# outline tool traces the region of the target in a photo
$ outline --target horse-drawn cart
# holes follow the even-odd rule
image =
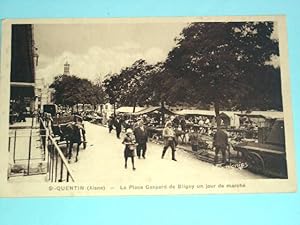
[[[84,126],[82,117],[77,115],[69,115],[71,116],[55,117],[54,117],[52,122],[51,123],[52,135],[57,138],[57,143],[60,145],[66,145],[68,149],[68,153],[67,153],[69,160],[71,159],[72,155],[73,148],[73,144],[77,144],[77,148],[76,161],[78,160],[78,154],[80,145],[83,144],[83,147],[85,150],[86,146],[86,138]]]

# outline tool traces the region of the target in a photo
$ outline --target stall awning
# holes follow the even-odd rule
[[[124,106],[122,107],[121,107],[116,110],[118,113],[122,113],[131,114],[133,113],[133,109],[134,107]],[[142,107],[135,107],[135,113],[136,112],[138,112],[146,108]]]
[[[239,113],[236,115],[240,116],[244,116],[258,118],[265,118],[278,119],[283,118],[283,112],[279,111],[253,111],[250,113]]]
[[[135,115],[139,115],[151,113],[157,111],[167,114],[172,115],[176,114],[171,111],[165,108],[159,107],[149,107],[145,109],[135,113],[132,114]]]
[[[215,116],[215,112],[210,110],[189,110],[188,109],[184,110],[176,111],[175,114],[182,115],[192,115],[207,116]]]

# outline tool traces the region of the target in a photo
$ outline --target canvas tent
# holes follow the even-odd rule
[[[283,118],[283,112],[281,111],[253,111],[249,113],[238,113],[237,115],[241,116],[256,117],[260,117],[274,119],[278,119]]]
[[[283,117],[283,112],[281,111],[253,111],[249,114],[252,115],[261,115],[266,118],[273,119],[282,119]]]
[[[180,115],[197,115],[202,116],[213,117],[215,116],[215,112],[210,110],[195,110],[183,109],[185,110],[176,111],[175,114]]]
[[[223,121],[224,125],[227,126],[239,127],[239,119],[237,114],[235,113],[237,112],[229,111],[220,111],[220,116]],[[191,115],[198,116],[204,116],[210,118],[214,118],[215,116],[215,111],[211,110],[202,110],[194,109],[192,110],[186,109],[184,110],[176,111],[175,113],[178,115],[188,115],[193,116]]]
[[[133,114],[135,114],[133,113],[133,109],[134,107],[133,107],[124,106],[119,108],[115,111],[118,113]],[[142,107],[135,107],[135,112],[135,113],[140,111],[146,109]]]
[[[176,114],[171,111],[163,107],[147,107],[149,108],[145,108],[142,110],[131,114],[134,115],[140,115],[147,114],[155,112],[159,112],[165,114],[173,115]]]
[[[277,119],[282,119],[283,117],[283,112],[279,111],[253,111],[249,113],[238,113],[237,115],[241,117],[241,118],[246,117],[250,119],[254,122],[260,127],[267,127],[270,121]]]
[[[239,117],[237,114],[237,112],[231,111],[221,111],[220,114],[221,117],[224,122],[225,125],[228,126],[234,127],[238,128],[240,126],[240,122]]]

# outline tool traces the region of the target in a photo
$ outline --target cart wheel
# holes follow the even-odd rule
[[[264,167],[265,167],[263,158],[257,153],[253,152],[249,152],[247,155],[247,161],[249,170],[250,170],[256,173],[263,174],[265,169]]]

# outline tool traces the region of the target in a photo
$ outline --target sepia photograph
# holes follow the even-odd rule
[[[145,195],[225,193],[296,192],[293,127],[290,96],[285,18],[281,16],[263,17],[207,17],[112,19],[2,20],[1,78],[2,102],[0,127],[3,131],[1,138],[0,196],[26,196]]]

